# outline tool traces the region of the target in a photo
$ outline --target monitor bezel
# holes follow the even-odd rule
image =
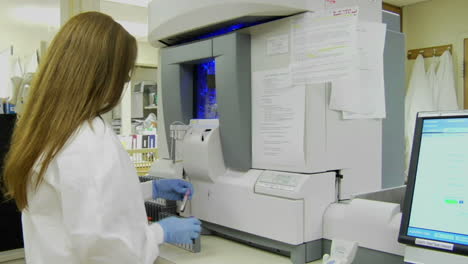
[[[468,113],[462,115],[456,114],[458,115],[428,116],[419,116],[416,118],[415,131],[411,155],[407,186],[402,213],[402,217],[398,241],[401,243],[416,247],[434,250],[468,256],[468,246],[439,240],[433,240],[422,238],[418,238],[430,241],[453,244],[453,250],[449,250],[440,248],[432,247],[416,244],[417,237],[407,235],[411,214],[411,210],[413,199],[419,155],[419,151],[420,147],[424,121],[430,119],[445,119],[464,118],[468,118]]]

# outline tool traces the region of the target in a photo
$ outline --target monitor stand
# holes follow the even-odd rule
[[[416,247],[406,246],[404,259],[405,263],[418,264],[438,264],[442,263],[459,264],[464,264],[468,263],[468,256],[463,256],[444,252],[433,250]]]

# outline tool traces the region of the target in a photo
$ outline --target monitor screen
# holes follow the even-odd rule
[[[463,254],[468,254],[468,137],[468,112],[464,115],[418,117],[416,127],[404,210],[400,235],[400,242]]]

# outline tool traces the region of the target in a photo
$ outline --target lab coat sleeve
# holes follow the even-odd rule
[[[60,179],[60,192],[64,224],[70,238],[69,245],[79,258],[81,263],[120,264],[136,263],[153,264],[158,255],[158,247],[163,241],[163,230],[159,224],[148,225],[139,182],[134,168],[126,152],[122,148],[115,135],[110,135],[108,130],[105,134],[98,128],[94,131],[87,131],[79,134],[65,150],[59,155],[58,164]]]

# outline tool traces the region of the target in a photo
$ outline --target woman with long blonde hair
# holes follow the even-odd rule
[[[86,12],[71,18],[61,29],[54,39],[33,81],[30,95],[22,116],[15,129],[10,150],[6,158],[3,174],[7,195],[15,201],[22,214],[26,259],[27,263],[47,264],[108,263],[153,263],[158,255],[158,245],[164,242],[189,243],[200,234],[200,222],[196,219],[167,218],[156,224],[148,225],[139,182],[133,165],[112,129],[100,116],[114,108],[119,102],[125,85],[134,66],[137,54],[137,46],[135,38],[109,16],[96,12]],[[153,197],[180,200],[186,192],[194,193],[191,184],[181,180],[163,180],[153,182]]]

